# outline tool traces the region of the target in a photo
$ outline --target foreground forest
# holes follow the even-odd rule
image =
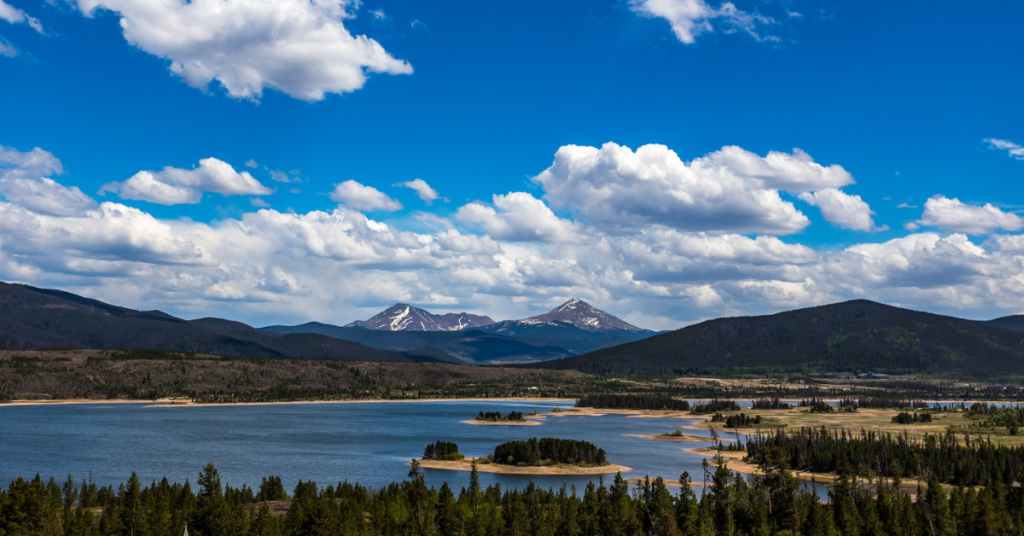
[[[1020,534],[1024,529],[1024,489],[996,482],[985,488],[958,487],[948,492],[934,476],[912,495],[886,480],[860,481],[850,472],[842,472],[827,493],[827,504],[798,484],[781,452],[766,452],[757,475],[748,478],[728,470],[722,457],[705,466],[704,475],[681,474],[682,489],[670,491],[662,479],[644,479],[634,489],[617,475],[608,486],[590,484],[584,489],[545,490],[531,484],[523,490],[503,490],[499,484],[483,489],[474,471],[469,488],[457,492],[444,483],[439,490],[428,486],[418,464],[414,463],[407,480],[374,490],[346,482],[323,487],[312,481],[300,481],[289,496],[278,477],[265,478],[259,489],[224,487],[215,467],[209,463],[198,476],[194,491],[191,484],[171,484],[165,479],[145,485],[134,475],[116,488],[86,483],[17,479],[0,492],[0,535],[78,536],[105,535],[180,536],[186,523],[190,534],[198,536],[385,535],[493,536],[662,535],[923,535],[983,535]]]

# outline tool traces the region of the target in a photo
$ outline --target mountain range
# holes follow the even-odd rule
[[[342,327],[313,322],[296,326],[270,326],[261,329],[276,333],[315,333],[355,342],[418,360],[431,359],[461,363],[521,363],[562,358],[645,338],[656,333],[629,324],[578,299],[572,299],[548,313],[524,319],[495,322],[488,317],[464,313],[439,315],[405,304],[395,304],[368,320],[355,322]]]
[[[349,324],[344,327],[361,328],[388,331],[455,331],[485,326],[495,323],[492,319],[486,316],[481,316],[464,313],[449,313],[442,315],[433,314],[425,310],[399,303],[392,306],[366,321],[357,321]]]
[[[986,378],[1024,375],[1024,315],[977,321],[903,309],[863,299],[760,316],[720,318],[659,334],[632,326],[579,300],[571,300],[548,313],[525,319],[490,323],[488,317],[465,314],[438,315],[401,303],[368,320],[345,327],[313,322],[297,326],[274,326],[258,329],[239,322],[216,318],[186,320],[158,311],[136,311],[65,292],[0,282],[0,350],[26,350],[54,348],[110,349],[151,349],[253,357],[369,361],[429,361],[473,364],[522,363],[532,367],[573,370],[602,374],[682,374],[741,368],[781,368],[814,371],[867,371]]]
[[[562,358],[650,336],[653,332],[636,328],[576,299],[566,311],[553,310],[544,321],[523,320],[525,328],[513,333],[499,333],[501,324],[486,317],[466,313],[438,315],[404,304],[397,304],[368,320],[343,327],[313,322],[297,326],[270,326],[260,330],[240,322],[216,318],[186,320],[158,311],[136,311],[65,292],[16,284],[0,283],[0,350],[28,350],[54,348],[109,349],[151,349],[266,358],[299,358],[364,361],[428,361],[470,364],[505,363],[525,363]]]

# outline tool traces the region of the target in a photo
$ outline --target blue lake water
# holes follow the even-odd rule
[[[0,482],[6,484],[18,476],[53,476],[60,480],[71,474],[78,480],[88,477],[101,484],[124,482],[134,470],[145,483],[165,476],[173,482],[195,481],[197,473],[210,460],[217,466],[223,482],[257,488],[264,475],[280,475],[290,490],[299,479],[312,479],[322,486],[347,480],[376,488],[406,478],[410,459],[421,456],[425,445],[437,440],[454,441],[467,456],[484,456],[504,441],[534,437],[555,437],[587,440],[605,449],[611,462],[632,468],[624,477],[660,476],[673,480],[687,470],[696,482],[702,479],[701,457],[682,451],[712,443],[653,441],[623,434],[662,434],[693,423],[694,419],[666,418],[633,418],[621,415],[548,417],[540,426],[475,426],[459,422],[472,419],[479,411],[549,412],[554,406],[569,408],[574,401],[549,402],[449,402],[146,407],[142,404],[0,406]],[[481,473],[481,484],[523,487],[531,480],[544,488],[576,485],[581,490],[594,476],[516,476]],[[428,484],[439,487],[445,480],[456,490],[469,484],[467,472],[425,470]],[[689,434],[707,436],[707,431],[689,430]]]

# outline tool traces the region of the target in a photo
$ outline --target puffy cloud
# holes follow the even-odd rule
[[[662,145],[645,145],[635,151],[610,142],[599,148],[570,145],[560,148],[551,167],[533,179],[545,188],[544,197],[555,205],[575,211],[580,218],[593,225],[627,231],[653,224],[658,224],[690,231],[746,232],[772,234],[788,234],[800,231],[810,223],[808,218],[780,196],[775,184],[800,184],[801,188],[816,189],[819,185],[840,182],[829,169],[813,164],[829,173],[819,173],[817,182],[805,175],[809,167],[802,153],[795,153],[787,159],[771,155],[761,165],[751,161],[743,151],[725,150],[684,164],[675,152]],[[794,163],[799,173],[794,178],[786,175],[787,167]]]
[[[926,201],[922,218],[915,223],[920,225],[938,227],[942,229],[970,234],[987,234],[997,230],[1016,231],[1024,228],[1024,219],[1015,214],[1004,212],[991,204],[979,206],[965,204],[955,198],[951,199],[938,195]]]
[[[25,23],[38,32],[43,34],[43,29],[39,20],[26,14],[23,10],[14,7],[1,0],[0,1],[0,19],[12,24]]]
[[[187,2],[176,0],[77,0],[78,7],[86,16],[92,16],[98,8],[119,13],[124,36],[128,42],[146,52],[171,61],[170,70],[193,87],[204,89],[216,79],[232,97],[258,100],[265,88],[272,88],[306,101],[320,101],[329,93],[345,93],[360,89],[366,81],[368,73],[411,74],[412,66],[393,57],[376,41],[365,36],[354,36],[343,26],[343,20],[352,16],[347,10],[359,4],[351,0],[194,0]]]
[[[870,231],[887,229],[887,227],[876,228],[872,217],[874,213],[867,203],[863,201],[859,195],[850,195],[833,188],[829,188],[811,193],[805,192],[799,194],[800,199],[819,208],[825,220],[844,228],[861,231]]]
[[[395,185],[412,189],[417,193],[418,197],[429,205],[435,200],[439,198],[438,192],[431,187],[426,182],[418,178],[411,181],[403,182]]]
[[[989,144],[991,149],[1006,150],[1010,156],[1019,160],[1024,160],[1024,146],[1005,140],[990,138],[988,139],[982,140]]]
[[[512,192],[506,195],[493,195],[493,207],[476,201],[459,208],[455,217],[466,224],[479,227],[491,236],[499,240],[543,242],[565,242],[579,239],[574,223],[560,218],[542,201],[525,192]]]
[[[66,187],[49,178],[39,177],[34,179],[18,178],[0,179],[0,193],[12,203],[16,203],[37,213],[61,216],[69,216],[82,213],[87,210],[96,208],[97,204],[94,200],[85,194],[77,187]]]
[[[757,31],[758,25],[773,24],[775,19],[758,14],[742,11],[730,2],[723,3],[718,9],[714,9],[703,0],[630,0],[632,10],[644,16],[664,19],[670,23],[672,29],[679,41],[688,44],[694,43],[696,35],[713,29],[710,20],[719,19],[732,31],[743,31],[758,40],[778,40],[775,36],[761,36]]]
[[[96,202],[75,187],[68,188],[45,176],[64,173],[61,162],[50,153],[39,148],[35,148],[28,152],[20,152],[12,148],[0,146],[0,193],[9,201],[38,213],[63,216],[74,215],[96,207]]]
[[[712,165],[717,165],[744,179],[761,181],[763,187],[796,192],[805,192],[829,188],[834,189],[855,183],[852,175],[839,165],[824,166],[813,161],[810,155],[799,149],[794,149],[791,154],[771,150],[766,157],[762,157],[736,146],[727,146],[718,151],[710,154],[703,160]]]
[[[164,205],[187,204],[195,204],[201,201],[204,192],[219,193],[226,196],[235,195],[268,195],[274,192],[261,184],[246,171],[239,173],[229,164],[214,158],[207,158],[199,161],[199,167],[191,169],[174,168],[169,166],[158,172],[148,171],[140,171],[126,181],[109,183],[103,186],[102,191],[117,192],[122,199],[141,200]]]
[[[366,186],[353,180],[348,180],[335,186],[334,190],[330,195],[331,199],[358,211],[397,211],[403,208],[402,204],[373,187]]]
[[[12,148],[0,146],[0,170],[8,176],[15,174],[23,176],[58,174],[63,173],[63,166],[59,159],[47,151],[37,147],[28,152],[20,152]]]

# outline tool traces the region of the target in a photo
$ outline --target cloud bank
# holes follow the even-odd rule
[[[351,180],[337,185],[329,197],[342,204],[333,209],[293,213],[266,208],[209,223],[161,218],[119,202],[100,202],[53,179],[64,171],[60,161],[41,148],[23,152],[3,147],[0,157],[0,279],[62,288],[129,306],[165,309],[184,316],[218,315],[258,322],[313,320],[346,322],[398,301],[492,313],[499,317],[522,317],[577,295],[622,316],[641,315],[649,327],[666,328],[712,316],[761,313],[861,297],[930,310],[986,316],[1018,312],[1024,296],[1024,234],[995,234],[978,244],[966,234],[1020,230],[1021,219],[990,205],[976,206],[940,196],[929,199],[920,222],[940,232],[915,232],[899,238],[830,250],[784,241],[777,236],[807,227],[808,219],[782,194],[808,198],[829,222],[854,230],[875,230],[870,210],[861,198],[840,191],[854,180],[840,166],[818,164],[800,150],[761,156],[731,147],[685,162],[664,146],[644,146],[635,151],[615,144],[598,147],[565,146],[556,153],[553,164],[535,177],[543,195],[514,191],[462,205],[449,219],[433,214],[438,230],[414,232],[397,227],[405,220],[375,221],[362,212],[399,210],[402,205],[377,189]],[[209,191],[257,187],[243,182],[215,182],[206,175],[217,161],[189,170],[170,168],[146,174],[164,186]]]

